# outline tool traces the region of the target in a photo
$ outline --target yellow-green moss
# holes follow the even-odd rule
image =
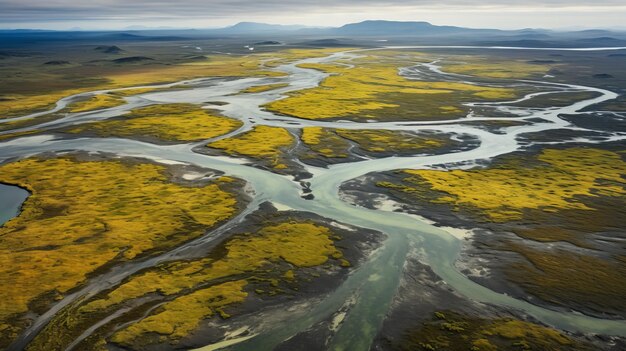
[[[67,132],[72,133],[79,133],[90,132],[104,137],[115,136],[149,136],[168,141],[190,141],[207,139],[219,136],[235,130],[242,125],[240,121],[212,114],[207,110],[195,105],[185,104],[165,104],[163,105],[154,105],[133,110],[122,120],[111,120],[89,123],[70,128]]]
[[[329,129],[320,127],[304,127],[302,130],[301,139],[305,145],[307,145],[312,151],[325,157],[334,158],[344,158],[349,156],[347,151],[350,145],[347,141]]]
[[[482,169],[444,171],[422,170],[406,170],[403,182],[378,182],[379,186],[394,189],[423,204],[432,203],[441,204],[462,212],[464,217],[487,222],[493,232],[513,232],[524,238],[542,242],[564,241],[588,249],[599,249],[603,246],[594,238],[596,233],[607,235],[624,226],[624,208],[621,204],[626,193],[624,175],[625,164],[620,153],[601,149],[576,147],[567,149],[545,149],[537,155],[514,154],[497,160],[489,167]],[[618,313],[626,308],[620,296],[626,295],[626,286],[622,283],[626,278],[626,260],[623,255],[604,253],[598,255],[543,247],[526,246],[522,242],[493,242],[493,249],[517,252],[526,259],[504,265],[506,279],[521,287],[527,292],[547,302],[572,308],[590,310],[606,313]]]
[[[119,97],[106,94],[98,94],[93,96],[86,100],[74,103],[69,106],[70,112],[75,113],[84,112],[109,108],[118,106],[124,104],[125,100]]]
[[[353,130],[339,129],[335,132],[342,137],[358,143],[361,148],[370,152],[384,152],[417,151],[428,148],[436,148],[444,146],[446,143],[443,138],[434,136],[420,136],[413,134],[399,131],[377,130]]]
[[[117,333],[111,341],[126,344],[153,332],[167,336],[159,341],[174,341],[188,334],[195,328],[201,320],[213,316],[216,312],[223,318],[230,316],[222,308],[243,301],[247,295],[242,289],[249,281],[266,283],[267,289],[256,289],[257,294],[275,295],[281,291],[279,285],[283,282],[294,283],[297,269],[322,265],[332,259],[337,264],[342,264],[335,258],[343,256],[340,250],[334,246],[332,229],[307,221],[291,221],[274,223],[261,227],[257,232],[238,234],[224,242],[218,250],[221,254],[217,257],[169,263],[165,264],[133,277],[101,298],[92,301],[77,309],[79,320],[87,319],[95,313],[106,313],[119,304],[129,300],[155,293],[165,297],[176,296],[172,301],[167,303],[149,316]],[[201,287],[214,282],[222,282],[226,280],[233,281],[208,288]],[[64,328],[73,327],[64,320]]]
[[[452,64],[444,65],[443,70],[447,72],[477,76],[491,78],[527,78],[535,76],[541,76],[547,73],[550,69],[552,65],[538,64],[533,64],[517,61],[508,61],[504,62],[491,60],[488,62],[483,62],[479,60],[475,62],[460,64]],[[475,57],[470,59],[476,61]]]
[[[448,203],[457,208],[464,207],[475,208],[492,221],[502,222],[522,218],[524,209],[539,209],[550,212],[566,209],[575,209],[592,210],[581,201],[576,201],[576,197],[601,195],[610,196],[621,196],[625,195],[623,174],[626,164],[618,153],[590,148],[573,148],[564,150],[546,149],[538,158],[543,164],[533,167],[506,167],[471,170],[434,171],[430,170],[407,170],[406,173],[419,177],[410,181],[443,193],[436,201],[440,203]]]
[[[539,325],[518,320],[504,320],[501,322],[490,326],[486,331],[486,335],[493,334],[498,335],[511,340],[528,338],[542,340],[558,345],[568,345],[572,343],[566,336],[554,329],[544,327]]]
[[[410,65],[410,61],[401,63],[394,59],[383,57],[377,62],[359,61],[355,67],[348,67],[331,64],[303,64],[299,67],[317,69],[333,74],[321,83],[320,87],[312,88],[290,93],[290,97],[272,102],[265,106],[270,110],[306,119],[319,119],[339,117],[365,118],[392,118],[402,114],[407,103],[433,105],[435,109],[429,109],[434,114],[428,118],[440,118],[444,116],[456,115],[460,109],[454,108],[439,109],[440,106],[449,106],[450,101],[459,101],[458,93],[478,98],[501,99],[515,97],[515,91],[503,88],[484,87],[461,83],[412,81],[400,76],[397,69],[403,65]],[[442,104],[436,105],[442,95],[451,95],[440,100]],[[381,112],[376,110],[385,111],[386,117]]]
[[[388,153],[409,152],[419,152],[425,149],[434,149],[445,146],[449,142],[446,137],[433,135],[423,136],[413,134],[401,131],[370,130],[331,129],[319,127],[304,127],[302,131],[301,139],[311,150],[325,157],[333,157],[337,158],[348,157],[348,150],[351,145],[349,141],[355,143],[364,151],[373,153],[390,152]]]
[[[226,316],[222,309],[235,303],[239,303],[245,300],[247,294],[243,289],[247,283],[243,280],[225,283],[198,290],[190,294],[179,297],[161,306],[157,312],[141,320],[114,334],[111,339],[113,342],[125,345],[147,334],[154,333],[167,336],[170,341],[179,339],[187,335],[196,328],[201,321],[218,313],[222,316]]]
[[[211,148],[220,149],[230,155],[240,155],[269,161],[273,167],[280,169],[286,167],[282,162],[281,151],[294,143],[294,138],[286,129],[278,127],[258,126],[248,132],[229,138],[216,141],[206,145]]]
[[[465,351],[525,350],[560,351],[572,351],[591,350],[590,345],[575,340],[554,329],[533,323],[511,318],[501,318],[491,319],[469,316],[451,311],[445,311],[445,318],[437,316],[429,321],[424,322],[421,326],[407,330],[403,338],[391,345],[393,350],[418,350],[423,351],[432,350]],[[444,316],[443,311],[438,314]]]
[[[258,93],[277,89],[289,86],[289,84],[285,83],[278,83],[274,84],[269,84],[265,85],[253,86],[247,88],[241,91],[243,93]]]
[[[168,88],[131,88],[133,89],[128,89],[113,91],[108,93],[109,95],[121,97],[125,97],[143,94],[167,89]],[[178,89],[182,89],[182,85],[181,87],[175,87]]]
[[[0,282],[13,288],[0,290],[0,298],[4,302],[0,311],[0,320],[4,320],[13,314],[26,312],[31,301],[41,295],[53,291],[62,294],[83,282],[88,275],[104,265],[117,260],[128,260],[151,251],[167,249],[203,234],[205,230],[235,213],[237,202],[235,196],[221,189],[222,179],[201,187],[188,187],[170,183],[164,172],[164,167],[152,164],[126,163],[119,161],[80,161],[70,158],[52,159],[28,159],[0,166],[0,182],[19,184],[32,192],[19,216],[6,223],[0,230]]]
[[[192,288],[199,283],[255,271],[266,265],[283,261],[290,263],[297,267],[310,267],[320,265],[326,262],[330,256],[339,252],[331,238],[332,233],[329,228],[309,222],[295,222],[291,221],[263,227],[255,234],[250,233],[238,236],[228,241],[224,246],[227,252],[224,257],[217,259],[206,258],[201,260],[180,262],[168,265],[157,271],[151,271],[135,277],[108,294],[106,298],[94,301],[81,309],[87,313],[114,305],[131,298],[136,298],[152,292],[157,292],[167,295],[175,294],[185,289]]]

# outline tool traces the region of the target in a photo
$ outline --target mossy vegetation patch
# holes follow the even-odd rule
[[[241,91],[243,93],[259,93],[273,90],[283,88],[289,86],[289,84],[285,83],[278,83],[274,84],[270,84],[254,86],[249,87]]]
[[[571,147],[567,148],[547,148],[535,154],[515,154],[497,158],[489,167],[466,170],[406,170],[400,172],[401,181],[380,181],[378,185],[426,208],[431,206],[441,212],[437,216],[444,222],[446,217],[463,221],[467,226],[488,228],[492,233],[493,240],[485,239],[490,249],[499,250],[514,256],[500,264],[493,261],[491,267],[506,273],[501,277],[547,303],[594,313],[621,314],[626,306],[618,296],[626,295],[626,263],[622,252],[611,242],[619,240],[626,216],[622,203],[626,193],[624,175],[626,167],[622,152],[612,149]],[[516,233],[519,240],[505,239],[501,233]],[[543,245],[543,243],[559,243],[556,245]]]
[[[449,139],[444,136],[438,135],[419,135],[414,133],[399,131],[377,130],[355,130],[339,129],[335,132],[342,137],[356,142],[360,148],[368,152],[377,153],[386,152],[395,153],[412,152],[419,153],[420,151],[437,149],[449,143]]]
[[[548,73],[554,67],[559,65],[551,64],[536,64],[513,60],[509,61],[484,60],[474,57],[469,57],[467,63],[460,63],[444,64],[443,71],[453,73],[489,78],[518,79],[536,77],[540,77]]]
[[[306,127],[302,129],[301,140],[311,152],[304,154],[304,158],[313,158],[321,156],[327,158],[347,158],[353,153],[364,154],[368,156],[397,155],[428,153],[435,153],[439,150],[457,144],[450,139],[449,135],[429,133],[415,133],[403,131],[378,130],[370,129],[335,129],[319,127]]]
[[[459,103],[478,100],[501,100],[515,97],[517,93],[512,89],[439,81],[424,81],[410,80],[399,75],[398,68],[413,65],[415,61],[405,61],[376,53],[366,55],[374,55],[375,60],[356,60],[353,66],[334,64],[302,64],[298,67],[316,69],[332,74],[317,87],[289,93],[288,98],[275,101],[265,105],[268,110],[305,119],[316,119],[339,118],[357,120],[414,120],[425,119],[434,120],[458,117],[465,109]]]
[[[91,133],[104,137],[151,137],[166,141],[193,141],[213,138],[234,131],[242,125],[240,121],[214,114],[196,105],[188,104],[161,104],[135,109],[118,119],[87,123],[69,128],[66,132],[74,134]]]
[[[391,347],[396,350],[427,351],[445,350],[450,351],[458,351],[535,350],[555,351],[576,350],[593,350],[590,346],[565,335],[554,329],[537,324],[516,319],[506,318],[488,319],[470,316],[452,311],[437,311],[430,320],[423,323],[420,327],[407,331],[403,339]]]
[[[533,167],[527,167],[513,160],[507,164],[494,168],[470,170],[435,171],[425,170],[407,170],[406,173],[415,177],[406,180],[443,194],[433,201],[447,203],[456,208],[471,207],[489,220],[499,222],[522,219],[525,209],[536,209],[548,212],[570,209],[593,210],[582,201],[576,199],[581,196],[603,196],[620,197],[626,194],[623,172],[626,166],[620,155],[614,152],[590,148],[571,148],[566,150],[550,149],[544,150],[537,158],[538,163]]]
[[[77,113],[103,109],[114,107],[121,105],[125,103],[124,99],[118,96],[106,94],[98,94],[93,96],[92,96],[85,100],[74,103],[69,106],[69,111],[72,113]]]
[[[123,325],[114,322],[101,330],[97,338],[92,338],[81,345],[90,348],[95,344],[111,343],[134,349],[140,349],[150,345],[167,343],[176,344],[195,330],[203,321],[213,318],[227,319],[238,312],[238,306],[249,299],[274,299],[291,291],[296,291],[300,283],[318,279],[309,271],[318,268],[323,272],[342,269],[350,264],[336,243],[340,238],[330,227],[308,220],[280,217],[265,223],[256,231],[238,233],[222,242],[209,253],[208,257],[165,263],[130,277],[120,285],[87,301],[83,301],[58,315],[30,345],[30,349],[35,350],[43,345],[58,345],[63,348],[94,322],[124,308],[131,309],[119,320],[131,321]]]
[[[347,158],[349,154],[348,150],[351,146],[348,140],[338,135],[331,129],[320,127],[303,127],[301,133],[301,140],[311,152],[301,156],[303,159],[314,158],[321,156],[327,158]]]
[[[39,302],[45,310],[46,301],[58,300],[67,292],[79,286],[94,272],[115,262],[131,260],[148,254],[170,249],[204,234],[206,230],[231,217],[238,211],[237,197],[229,190],[234,180],[223,176],[201,186],[184,186],[170,182],[164,166],[146,163],[116,161],[83,161],[71,156],[51,159],[27,159],[0,166],[0,182],[18,185],[29,190],[32,195],[25,201],[21,214],[0,227],[0,281],[12,289],[2,289],[0,296],[4,302],[0,311],[0,320],[7,324],[15,316],[28,312],[30,304],[42,297],[45,301]]]
[[[156,337],[158,341],[164,341],[168,339],[180,339],[190,334],[198,325],[200,321],[218,314],[225,318],[229,317],[221,308],[232,304],[243,302],[248,295],[243,289],[247,283],[242,280],[215,285],[208,288],[197,290],[189,294],[177,298],[160,306],[152,315],[133,324],[113,335],[111,339],[114,343],[124,345],[131,344],[139,337],[143,337],[147,334],[153,334],[167,335],[167,338]]]
[[[295,141],[294,137],[286,129],[279,127],[261,126],[257,126],[245,133],[239,135],[209,143],[207,146],[214,149],[220,149],[227,154],[235,156],[242,156],[265,161],[273,168],[278,170],[287,168],[284,158],[282,154],[283,150],[292,146]]]

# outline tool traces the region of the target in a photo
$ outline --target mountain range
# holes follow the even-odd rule
[[[0,30],[0,40],[6,43],[49,41],[54,40],[92,40],[97,39],[114,41],[151,40],[180,40],[206,38],[211,39],[220,38],[259,39],[255,41],[276,41],[300,43],[310,40],[319,44],[329,40],[338,45],[344,42],[354,44],[355,41],[387,41],[399,44],[444,45],[490,45],[552,47],[583,47],[626,46],[626,31],[592,30],[570,31],[561,31],[531,28],[516,30],[482,29],[435,25],[421,21],[404,21],[368,20],[357,23],[352,23],[337,27],[311,27],[300,25],[286,25],[249,22],[241,22],[225,28],[183,29],[158,28],[154,29],[130,29],[122,31],[55,31],[33,30]]]

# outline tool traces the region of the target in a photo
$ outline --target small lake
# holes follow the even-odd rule
[[[4,184],[0,184],[0,226],[6,222],[17,215],[19,213],[21,205],[26,199],[30,194],[25,190],[16,186],[8,185]]]

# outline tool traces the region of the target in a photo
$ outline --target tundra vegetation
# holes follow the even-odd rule
[[[234,131],[242,125],[241,121],[217,115],[196,105],[188,104],[161,104],[135,109],[117,119],[86,123],[69,128],[66,132],[76,134],[92,133],[104,137],[150,137],[165,141],[179,141],[183,142],[210,139]]]
[[[304,148],[298,155],[303,161],[319,159],[344,159],[357,154],[372,157],[383,157],[390,154],[412,155],[424,153],[430,154],[440,152],[446,148],[456,147],[460,145],[459,141],[451,139],[451,135],[431,133],[415,133],[400,131],[374,130],[356,130],[315,127],[305,127],[300,130],[300,135]],[[295,136],[284,128],[264,126],[258,126],[247,132],[242,134],[212,142],[207,145],[210,149],[217,149],[231,156],[243,156],[264,163],[274,170],[279,172],[289,167],[290,154],[296,143]]]
[[[25,315],[29,310],[45,311],[51,302],[59,300],[69,292],[85,283],[90,276],[112,265],[169,250],[199,236],[237,213],[239,204],[232,188],[239,181],[226,177],[219,177],[201,185],[187,185],[171,183],[165,166],[134,161],[89,161],[69,156],[49,159],[35,158],[27,159],[0,166],[0,182],[17,185],[28,190],[31,194],[24,204],[20,215],[0,227],[0,281],[11,289],[1,289],[0,327],[3,345],[13,338],[27,322]]]
[[[242,156],[261,161],[267,162],[271,168],[278,170],[287,168],[285,156],[282,152],[294,144],[295,140],[291,133],[284,128],[279,127],[261,126],[257,126],[245,133],[228,138],[212,142],[207,145],[210,148],[221,150],[227,154],[233,156]]]
[[[460,63],[452,62],[444,64],[443,71],[458,74],[469,75],[487,78],[510,79],[514,79],[535,78],[540,77],[559,65],[553,64],[535,64],[517,60],[498,61],[484,57],[468,57],[465,62]],[[459,57],[455,59],[463,59],[463,57]]]
[[[623,175],[626,165],[622,152],[593,148],[572,147],[564,149],[548,148],[535,155],[516,154],[499,158],[487,167],[468,170],[405,170],[401,172],[401,181],[377,182],[378,186],[406,195],[425,206],[429,204],[442,205],[458,216],[465,216],[478,223],[503,232],[513,232],[522,238],[538,242],[568,242],[580,248],[558,245],[553,247],[521,244],[513,241],[493,242],[496,249],[517,252],[524,260],[507,264],[505,277],[546,302],[577,308],[584,308],[599,312],[620,313],[626,306],[620,296],[626,295],[626,260],[621,253],[602,252],[608,249],[595,240],[600,235],[608,235],[607,240],[612,240],[610,235],[619,235],[615,230],[624,226],[625,213],[622,204],[626,193]],[[563,280],[564,276],[575,278]]]
[[[252,86],[243,90],[242,93],[258,93],[282,88],[289,86],[289,84],[285,83],[277,83],[275,84],[271,84]]]
[[[321,127],[306,127],[302,129],[301,139],[311,152],[305,154],[302,158],[317,158],[321,156],[327,158],[345,158],[350,156],[352,146],[357,146],[359,152],[367,155],[378,156],[392,154],[396,155],[409,154],[434,153],[446,147],[456,146],[460,144],[450,139],[450,135],[430,133],[417,133],[411,132],[368,129],[358,130],[325,128]]]
[[[109,92],[96,94],[80,100],[69,105],[66,110],[71,113],[75,113],[86,112],[119,106],[126,103],[124,97],[139,95],[151,92],[173,89],[174,88],[151,88],[135,88],[111,91]],[[183,89],[183,87],[177,87],[174,89]]]
[[[175,344],[198,328],[203,321],[213,318],[226,319],[232,314],[242,310],[236,307],[250,297],[268,299],[297,292],[299,284],[314,281],[322,274],[328,274],[334,270],[351,266],[336,243],[343,238],[328,226],[308,220],[279,216],[263,224],[257,231],[238,233],[228,238],[211,251],[207,257],[166,263],[146,270],[129,278],[121,285],[95,297],[65,310],[31,343],[29,349],[37,350],[45,345],[63,348],[94,322],[120,310],[126,311],[125,315],[105,326],[85,341],[82,346],[90,349],[110,343],[133,349],[141,349],[147,345],[168,343]]]
[[[416,65],[415,58],[404,60],[377,52],[367,53],[365,59],[356,58],[349,64],[302,64],[298,67],[320,70],[329,74],[319,87],[291,92],[288,98],[275,101],[266,105],[267,110],[304,119],[346,119],[358,121],[379,120],[436,120],[460,117],[467,111],[464,102],[501,100],[515,98],[519,93],[516,89],[484,86],[462,83],[439,81],[424,81],[407,79],[399,74],[399,68]]]
[[[23,331],[35,316],[113,267],[165,253],[205,234],[238,213],[244,202],[237,194],[244,182],[226,176],[188,180],[171,167],[134,159],[111,159],[106,155],[80,155],[28,158],[0,165],[0,182],[20,186],[31,192],[19,215],[0,228],[0,283],[7,288],[0,291],[0,348],[5,347]],[[505,263],[506,279],[546,302],[575,308],[581,306],[603,313],[625,310],[626,257],[603,249],[600,239],[625,225],[623,152],[591,148],[549,148],[537,154],[515,154],[499,158],[487,167],[455,171],[399,170],[400,180],[377,183],[381,189],[423,206],[444,206],[448,212],[532,241],[533,246],[519,240],[494,240],[493,249],[516,253],[517,261]],[[354,263],[348,251],[358,249],[340,235],[341,231],[320,220],[283,212],[272,219],[221,236],[205,251],[146,267],[95,295],[78,300],[59,311],[26,348],[31,351],[65,349],[88,331],[89,335],[73,349],[99,350],[114,349],[182,348],[196,332],[267,305],[292,299],[311,282],[318,291],[329,284],[329,276],[344,271]],[[501,62],[468,56],[444,54],[443,71],[478,76],[491,85],[412,79],[405,68],[433,61],[435,56],[407,51],[383,50],[349,54],[332,64],[304,64],[299,66],[328,74],[319,87],[292,92],[264,107],[269,110],[302,119],[369,121],[447,120],[467,115],[469,102],[501,101],[519,97],[526,87],[503,88],[489,79],[536,78],[562,66],[513,61]],[[306,58],[326,56],[347,48],[281,50],[276,52],[177,56],[140,45],[145,60],[103,59],[100,48],[75,62],[41,66],[41,57],[7,57],[0,64],[0,119],[51,109],[60,98],[90,91],[145,86],[85,96],[58,113],[2,123],[0,132],[26,127],[74,113],[93,111],[123,105],[125,98],[164,89],[185,89],[185,85],[159,88],[155,85],[202,77],[281,77],[274,67]],[[285,172],[295,164],[290,151],[304,149],[301,158],[383,157],[392,154],[433,154],[464,143],[448,134],[365,129],[361,130],[308,127],[291,129],[258,125],[222,140],[210,140],[241,128],[244,124],[194,104],[153,104],[107,120],[87,122],[58,130],[69,135],[135,138],[167,143],[201,141],[211,150]],[[493,350],[498,349],[584,350],[586,346],[539,324],[509,318],[485,319],[444,310],[421,327],[408,332],[406,342],[399,349]],[[239,93],[253,94],[287,87],[282,83],[253,86]],[[572,94],[540,97],[540,104],[567,104]],[[479,122],[494,128],[526,123],[518,121]],[[0,135],[0,140],[39,133],[29,130]],[[128,55],[139,55],[126,47]]]
[[[556,351],[575,351],[594,350],[590,345],[576,340],[553,329],[529,322],[511,318],[501,318],[491,319],[475,317],[452,311],[447,310],[435,312],[432,318],[420,326],[413,329],[409,329],[398,343],[390,346],[393,350],[430,351],[442,350],[457,351],[535,350]]]
[[[86,62],[80,65],[55,68],[38,66],[33,63],[17,65],[18,71],[8,62],[0,68],[0,77],[4,83],[0,89],[0,119],[50,109],[60,98],[88,91],[129,87],[143,85],[165,83],[203,77],[266,76],[282,75],[276,72],[265,70],[260,67],[262,55],[233,56],[223,55],[213,55],[200,61],[182,62],[160,62],[138,65],[112,64],[104,62]],[[79,105],[78,111],[93,107],[112,106],[113,96],[101,94]],[[128,96],[130,92],[116,94]]]
[[[104,109],[121,105],[125,103],[124,99],[120,98],[121,97],[105,94],[97,94],[85,100],[74,103],[69,108],[70,112],[75,113]]]

